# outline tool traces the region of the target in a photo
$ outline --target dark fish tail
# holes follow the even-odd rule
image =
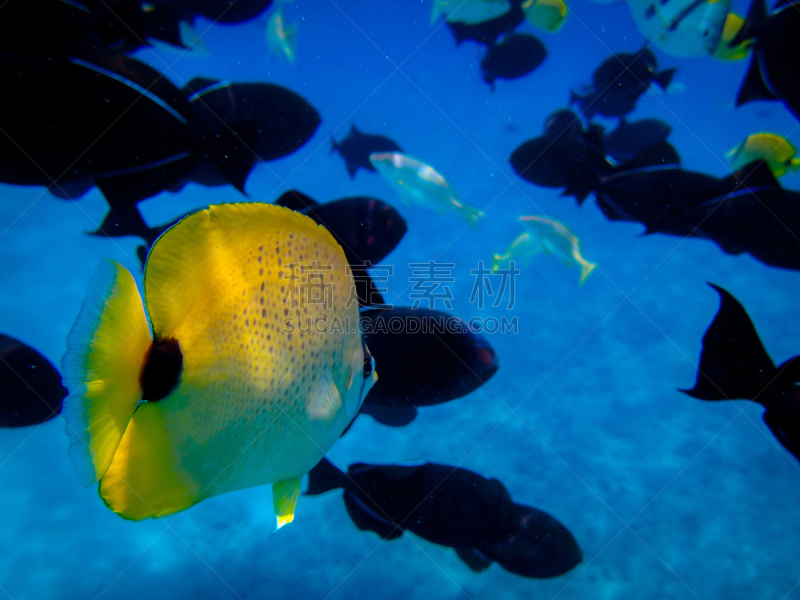
[[[720,308],[703,338],[703,346],[695,386],[688,390],[679,390],[693,397],[705,400],[749,399],[762,402],[760,395],[776,376],[777,370],[772,360],[767,353],[750,319],[742,305],[729,293],[722,288],[713,284],[709,284],[718,292],[721,298]]]
[[[347,475],[330,462],[327,458],[323,457],[321,461],[308,473],[308,486],[303,495],[319,495],[335,489],[346,487],[349,481]]]

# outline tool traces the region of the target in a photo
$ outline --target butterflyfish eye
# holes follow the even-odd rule
[[[142,390],[142,399],[153,402],[161,400],[171,393],[177,384],[182,370],[183,358],[179,343],[176,339],[170,338],[163,341],[154,341],[145,359],[140,378]]]

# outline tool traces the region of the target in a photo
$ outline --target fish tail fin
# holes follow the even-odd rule
[[[670,83],[676,71],[676,68],[670,68],[672,69],[667,69],[655,74],[654,80],[662,89],[666,90]]]
[[[118,263],[111,261],[103,261],[90,281],[89,289],[78,316],[67,338],[67,349],[62,362],[65,383],[70,393],[64,404],[64,416],[70,441],[70,454],[79,476],[85,485],[90,485],[102,477],[109,466],[142,395],[140,372],[152,342],[149,325],[145,314],[141,296],[131,273]]]
[[[764,348],[752,322],[741,304],[728,292],[722,288],[713,284],[709,284],[719,293],[721,300],[719,309],[714,319],[703,337],[702,348],[696,383],[691,390],[679,390],[697,399],[710,400],[744,399],[756,400],[766,386],[776,373],[776,367]]]
[[[330,462],[325,456],[308,474],[308,485],[304,495],[317,495],[325,493],[332,490],[345,487],[348,481],[347,475],[337,467]]]
[[[485,212],[477,208],[465,205],[463,208],[462,214],[468,222],[470,226],[475,227],[480,220],[485,216]]]
[[[597,265],[586,260],[582,259],[579,263],[581,270],[580,285],[584,284],[587,277],[593,272]]]

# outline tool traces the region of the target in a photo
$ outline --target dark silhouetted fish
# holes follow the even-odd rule
[[[385,425],[402,426],[415,419],[417,407],[436,405],[467,395],[488,381],[498,369],[498,360],[494,350],[484,336],[470,328],[467,323],[452,315],[436,310],[396,307],[386,310],[377,309],[362,311],[361,317],[365,341],[375,359],[380,375],[378,381],[365,399],[361,412],[369,415]]]
[[[720,192],[717,196],[702,203],[703,217],[702,229],[707,236],[711,238],[727,253],[736,254],[746,252],[765,264],[787,269],[800,270],[800,243],[795,232],[800,231],[800,192],[783,189],[777,181],[767,161],[754,161],[720,182]]]
[[[27,2],[6,2],[0,8],[0,52],[25,54],[65,58],[76,56],[89,59],[98,48],[120,53],[131,52],[147,44],[149,40],[157,40],[178,47],[184,47],[184,28],[189,28],[194,14],[176,2],[141,2],[137,0],[38,0]]]
[[[20,427],[42,423],[61,413],[62,402],[68,391],[61,384],[61,377],[58,371],[47,359],[34,349],[19,341],[6,335],[0,334],[0,427]]]
[[[671,126],[657,119],[642,119],[637,121],[629,122],[623,117],[614,131],[606,134],[604,138],[604,146],[607,154],[619,163],[630,160],[646,148],[659,142],[665,142],[671,132]]]
[[[369,156],[375,152],[402,152],[400,146],[390,139],[379,135],[361,133],[355,126],[351,124],[351,129],[348,135],[339,142],[331,137],[332,145],[331,152],[337,151],[345,160],[348,173],[353,179],[359,167],[376,173],[375,167],[370,163]]]
[[[499,44],[492,45],[488,48],[486,54],[481,63],[483,78],[494,89],[494,83],[497,78],[512,79],[521,77],[533,71],[543,62],[547,55],[547,51],[541,41],[529,34],[512,34],[507,35]]]
[[[736,102],[737,106],[755,100],[781,100],[796,118],[800,119],[800,80],[796,74],[796,65],[800,65],[800,45],[797,38],[800,27],[800,2],[781,2],[776,5],[775,12],[768,14],[765,0],[752,0],[745,23],[729,45],[734,46],[748,40],[753,39],[753,50],[750,64],[738,94]]]
[[[763,419],[778,441],[800,461],[800,356],[796,356],[776,367],[764,347],[745,309],[729,292],[718,286],[709,284],[719,293],[721,300],[718,312],[704,336],[696,383],[692,389],[681,391],[695,398],[711,401],[741,399],[751,400],[762,404],[766,409]]]
[[[643,154],[651,159],[638,158],[621,166],[613,175],[601,178],[596,189],[597,204],[609,219],[638,222],[645,225],[647,233],[660,233],[713,240],[725,253],[736,254],[746,252],[765,264],[800,271],[800,242],[793,232],[800,230],[800,193],[782,189],[774,177],[767,163],[762,161],[753,162],[730,176],[720,179],[705,174],[686,171],[679,168],[674,150],[665,142],[650,147]]]
[[[122,56],[102,55],[93,63],[76,58],[66,60],[14,55],[0,55],[0,99],[4,107],[0,114],[0,127],[6,133],[0,140],[0,153],[4,157],[0,169],[0,181],[13,184],[47,186],[55,195],[66,198],[77,198],[94,184],[99,187],[112,207],[136,202],[161,192],[188,174],[195,167],[199,145],[190,128],[191,109],[185,96],[159,73],[141,62]],[[41,89],[52,90],[45,95]]]
[[[273,160],[287,156],[298,149],[312,137],[320,122],[320,115],[307,101],[297,94],[280,86],[264,83],[236,83],[200,78],[195,78],[183,90],[187,95],[193,116],[192,126],[195,133],[208,147],[197,168],[190,176],[190,180],[206,185],[222,185],[230,183],[243,193],[246,179],[256,162]]]
[[[321,204],[304,194],[291,189],[276,200],[275,204],[291,208],[308,216],[328,229],[343,249],[350,265],[378,264],[395,248],[407,231],[407,223],[395,208],[380,200],[370,197],[347,197]]]
[[[457,21],[446,23],[458,44],[465,40],[470,40],[490,46],[494,45],[499,37],[510,33],[523,23],[525,16],[522,6],[525,0],[510,0],[510,9],[505,13],[492,19],[479,23],[469,24]]]
[[[345,506],[355,525],[362,530],[373,531],[386,540],[397,539],[407,530],[432,543],[454,548],[461,559],[472,569],[478,571],[485,569],[494,561],[507,570],[526,577],[546,578],[562,575],[581,563],[582,554],[574,538],[564,525],[543,511],[514,503],[501,481],[486,478],[466,469],[431,463],[410,466],[351,464],[346,475],[324,458],[310,471],[307,495],[315,495],[343,487]]]
[[[577,103],[586,119],[591,119],[596,113],[609,117],[621,117],[632,112],[638,99],[648,88],[654,82],[665,90],[672,78],[676,69],[657,71],[657,59],[648,47],[636,53],[622,53],[613,55],[605,60],[594,73],[592,84],[579,94],[573,91],[569,104]]]
[[[596,186],[599,176],[613,172],[613,167],[605,160],[602,139],[602,127],[590,125],[588,131],[584,129],[580,119],[573,111],[564,109],[556,112],[549,116],[545,122],[543,135],[525,142],[513,151],[509,160],[515,172],[524,179],[536,185],[552,188],[565,188],[564,195],[573,195],[580,204]]]
[[[555,121],[564,135],[552,141],[547,135],[525,143],[512,154],[512,165],[527,181],[547,187],[563,187],[580,202],[589,191],[594,191],[597,203],[607,219],[643,223],[647,232],[713,240],[725,253],[738,254],[746,252],[765,264],[800,271],[800,242],[793,232],[800,230],[800,192],[784,190],[777,182],[767,162],[755,161],[724,179],[681,169],[679,155],[666,141],[648,146],[633,159],[615,168],[605,160],[601,144],[566,144],[562,148],[558,140],[569,138],[571,123],[565,113],[557,113]]]

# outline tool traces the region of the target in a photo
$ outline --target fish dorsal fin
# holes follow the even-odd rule
[[[275,205],[285,207],[295,211],[302,212],[307,209],[319,206],[319,203],[309,196],[301,192],[292,189],[281,195],[274,203]]]
[[[344,265],[344,253],[329,232],[304,215],[279,206],[261,203],[237,203],[212,206],[188,216],[156,240],[145,268],[144,286],[147,308],[154,331],[159,339],[175,338],[186,348],[193,340],[204,345],[212,343],[203,331],[229,306],[255,285],[239,265],[247,261],[246,254],[252,262],[268,252],[270,260],[276,253],[275,244],[268,248],[264,246],[266,240],[287,237],[287,232],[315,239],[330,261],[337,256]],[[281,272],[263,273],[277,282],[282,281]],[[214,290],[214,293],[198,293],[199,290]]]
[[[337,387],[329,370],[325,370],[313,385],[311,392],[306,402],[306,410],[309,420],[320,420],[331,421],[339,412],[342,406],[342,399]]]
[[[130,272],[115,261],[103,261],[91,280],[86,298],[67,339],[67,350],[62,363],[64,382],[70,393],[64,403],[64,416],[70,441],[70,454],[83,485],[90,485],[101,478],[109,467],[141,397],[140,372],[152,340],[137,286]]]

